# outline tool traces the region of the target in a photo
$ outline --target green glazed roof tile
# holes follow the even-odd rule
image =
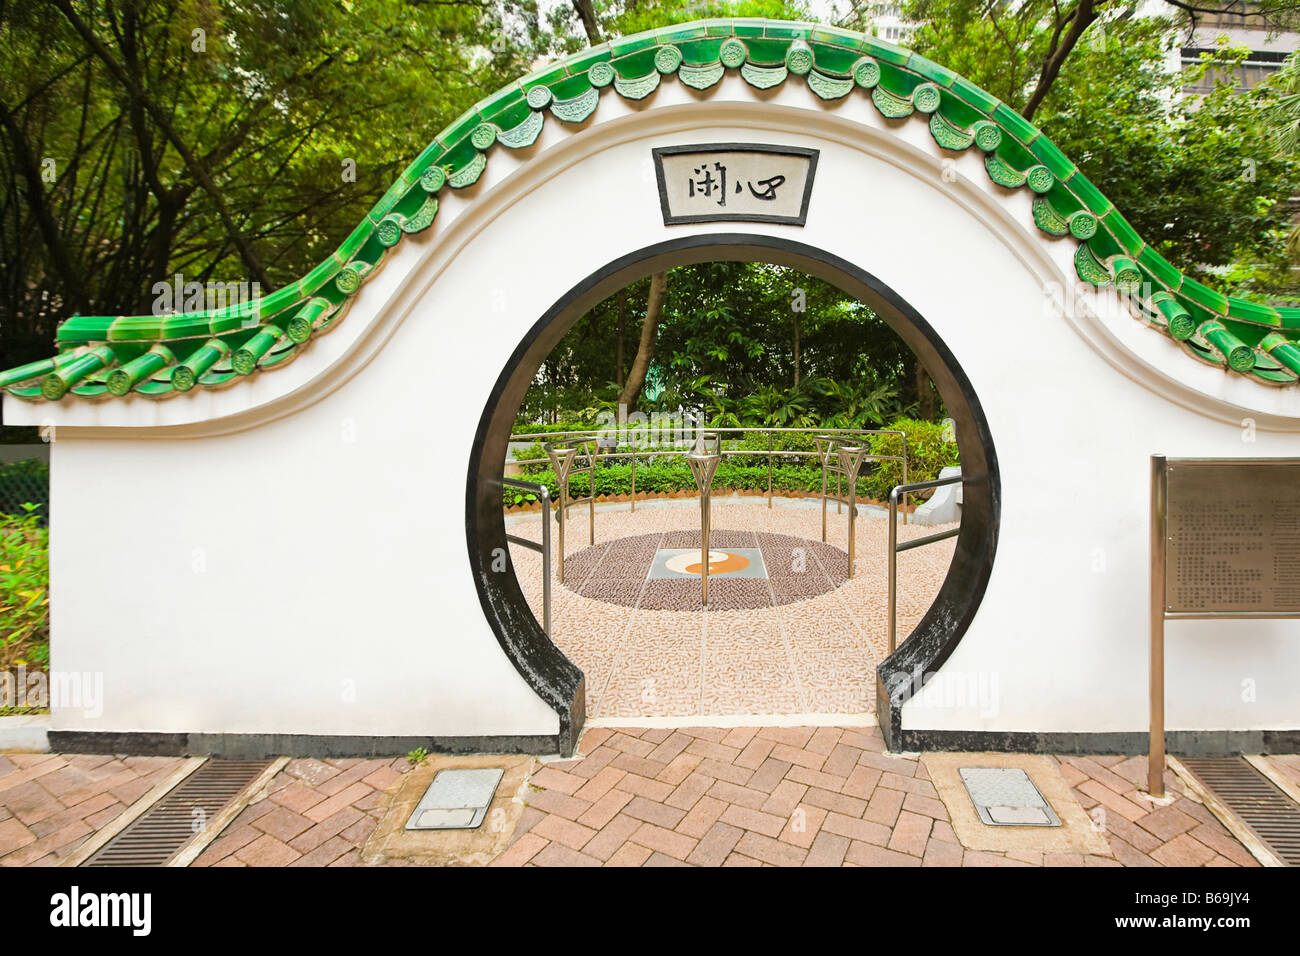
[[[1059,179],[1063,181],[1068,180],[1076,171],[1075,165],[1049,140],[1044,136],[1039,136],[1030,145],[1030,149],[1039,160]]]
[[[1231,317],[1263,325],[1276,326],[1281,325],[1281,319],[1277,310],[1269,306],[1234,298],[1230,303],[1227,312]]]
[[[1117,210],[1113,209],[1100,218],[1104,227],[1108,229],[1125,250],[1131,254],[1138,255],[1145,244],[1138,234]]]
[[[1097,188],[1081,173],[1077,173],[1069,180],[1069,187],[1083,202],[1086,207],[1096,215],[1101,216],[1105,215],[1113,206]]]
[[[909,58],[907,64],[908,68],[923,77],[944,87],[950,87],[958,78],[958,74],[936,63],[916,54],[912,54]]]
[[[1020,114],[1004,104],[999,104],[993,112],[993,117],[1006,129],[1024,144],[1028,145],[1041,136],[1041,132],[1031,123],[1023,118]]]
[[[990,117],[994,115],[998,107],[1002,105],[998,99],[961,77],[957,77],[951,85],[952,91],[963,100]]]
[[[534,143],[549,118],[579,124],[595,112],[603,88],[635,101],[666,81],[706,90],[737,66],[749,84],[765,90],[804,74],[811,94],[824,101],[869,95],[883,114],[902,121],[920,115],[938,147],[948,151],[981,150],[992,182],[1035,191],[1031,216],[1042,234],[1076,242],[1075,269],[1084,280],[1141,294],[1135,309],[1156,328],[1181,342],[1190,356],[1271,386],[1293,385],[1300,369],[1300,308],[1276,308],[1226,297],[1188,278],[1152,250],[1087,178],[1035,127],[994,97],[946,68],[875,37],[831,27],[757,19],[719,19],[670,26],[600,45],[541,67],[482,100],[439,133],[402,173],[334,253],[300,279],[256,300],[225,309],[146,316],[72,316],[56,330],[57,356],[0,373],[0,387],[21,400],[61,400],[66,394],[95,399],[140,395],[155,399],[232,383],[239,378],[285,364],[346,313],[345,304],[403,236],[430,228],[439,210],[438,191],[477,183],[496,147],[521,149]]]
[[[1171,289],[1177,288],[1182,278],[1181,272],[1148,246],[1144,248],[1138,258],[1138,262],[1151,273],[1158,282]]]
[[[1223,316],[1227,311],[1227,299],[1223,295],[1212,290],[1193,279],[1185,278],[1180,287],[1180,292],[1200,305],[1213,312]]]
[[[810,45],[813,51],[817,70],[829,75],[847,76],[860,55],[858,50],[814,42]]]

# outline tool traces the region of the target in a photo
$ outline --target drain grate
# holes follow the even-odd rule
[[[123,866],[162,867],[168,862],[270,765],[269,761],[208,760],[88,859],[82,866]]]
[[[1278,859],[1288,866],[1300,866],[1300,807],[1266,777],[1242,757],[1203,758],[1179,757],[1181,764],[1197,778],[1257,839],[1268,847]]]

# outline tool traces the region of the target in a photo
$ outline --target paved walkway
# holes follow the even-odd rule
[[[106,755],[0,754],[0,866],[55,865],[78,849],[84,841],[178,769],[183,758],[153,757],[117,757]]]
[[[1186,796],[1180,781],[1171,773],[1165,777],[1174,802],[1155,808],[1138,794],[1137,783],[1145,778],[1145,757],[1060,757],[1061,770],[1085,810],[1103,826],[1112,855],[1009,853],[964,850],[957,841],[946,811],[918,758],[886,755],[878,729],[803,728],[591,730],[582,739],[582,759],[547,766],[537,772],[514,843],[493,865],[571,866],[654,865],[752,866],[777,865],[1022,866],[1026,865],[1149,866],[1254,866],[1255,860],[1204,807]]]
[[[886,754],[876,728],[791,728],[591,729],[583,736],[578,759],[535,764],[519,825],[508,848],[493,866],[642,865],[923,865],[1254,866],[1255,861],[1202,804],[1188,797],[1172,772],[1165,777],[1174,802],[1155,808],[1139,794],[1146,759],[1106,756],[1057,758],[1076,798],[1105,834],[1111,855],[999,853],[963,849],[920,759]],[[194,862],[200,866],[357,866],[362,849],[410,768],[404,758],[368,760],[291,759],[272,782],[266,797],[248,806]],[[55,865],[180,765],[178,758],[0,754],[0,865]],[[1294,770],[1300,759],[1284,756],[1274,761]]]
[[[699,502],[654,503],[635,511],[597,511],[595,546],[590,548],[587,508],[574,508],[567,527],[565,583],[553,587],[553,641],[585,674],[588,718],[695,717],[730,714],[858,714],[874,712],[875,668],[886,653],[887,521],[865,510],[856,524],[855,578],[847,580],[847,516],[829,507],[827,545],[821,542],[821,510],[809,500],[778,499],[771,510],[763,498],[714,499],[712,551],[728,555],[727,570],[710,575],[710,609],[700,610],[697,561],[689,579],[654,577],[670,569],[668,551],[699,545]],[[931,606],[951,563],[954,539],[899,554],[898,628],[907,635]],[[510,554],[521,588],[540,620],[542,591],[541,554],[513,544]],[[542,531],[540,514],[512,517],[510,533],[538,540]],[[941,529],[899,524],[900,540],[918,537]]]

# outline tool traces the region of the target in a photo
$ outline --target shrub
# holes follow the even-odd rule
[[[884,429],[905,432],[907,444],[908,483],[935,479],[943,467],[960,464],[956,443],[945,440],[945,428],[943,424],[899,418],[886,425]],[[893,487],[903,483],[902,463],[898,461],[880,461],[865,480],[866,494],[879,501],[886,502]],[[902,442],[897,435],[872,435],[868,443],[871,454],[901,455]]]
[[[554,424],[516,423],[512,431],[512,435],[528,435],[558,433],[571,431],[575,432],[591,430],[595,430],[597,426],[588,423],[568,421]]]
[[[49,657],[48,556],[48,530],[40,525],[35,506],[24,505],[24,515],[0,515],[0,670],[9,670],[23,661],[31,668],[44,668]]]
[[[0,514],[15,513],[31,504],[43,519],[48,513],[49,487],[49,464],[43,460],[32,458],[0,464]]]

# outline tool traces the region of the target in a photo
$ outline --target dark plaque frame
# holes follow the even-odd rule
[[[719,143],[715,144],[695,144],[652,148],[652,153],[662,214],[665,225],[736,221],[784,224],[801,226],[805,225],[820,154],[819,150],[811,148],[765,144]],[[788,216],[750,213],[714,213],[676,216],[671,214],[663,167],[663,157],[687,154],[711,154],[720,152],[769,154],[806,158],[809,162],[805,186],[798,216]]]

